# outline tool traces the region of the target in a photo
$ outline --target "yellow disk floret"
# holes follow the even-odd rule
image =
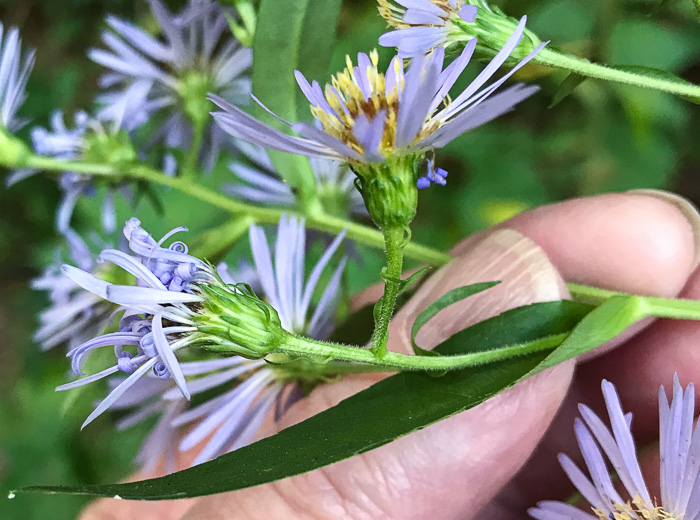
[[[384,131],[379,150],[386,157],[392,155],[399,104],[399,94],[404,89],[403,68],[402,63],[396,59],[393,63],[397,80],[391,89],[387,91],[385,74],[378,70],[378,55],[375,49],[369,55],[370,63],[364,72],[367,80],[358,78],[350,57],[346,57],[347,66],[344,70],[333,77],[331,83],[325,87],[325,97],[331,108],[335,111],[335,115],[327,113],[322,107],[312,107],[313,116],[321,122],[326,133],[336,138],[361,154],[365,152],[353,134],[353,129],[358,118],[364,115],[370,122],[382,114],[385,120]],[[361,83],[369,95],[366,99]]]
[[[594,514],[601,520],[682,520],[682,518],[669,513],[661,507],[650,507],[639,498],[635,498],[631,503],[621,504],[615,504],[615,511],[611,516],[603,510],[593,508]]]

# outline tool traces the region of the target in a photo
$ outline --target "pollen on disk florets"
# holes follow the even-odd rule
[[[681,517],[669,513],[661,507],[656,507],[650,508],[639,496],[632,501],[622,504],[615,504],[615,510],[612,514],[600,509],[592,508],[594,514],[601,520],[681,520]]]
[[[393,149],[398,115],[400,94],[404,87],[403,64],[398,60],[392,61],[390,69],[386,75],[378,70],[378,55],[376,49],[368,55],[362,54],[358,55],[358,65],[354,66],[350,57],[346,55],[346,69],[332,77],[331,83],[325,86],[325,96],[328,104],[335,114],[329,112],[320,106],[311,106],[312,114],[322,125],[326,133],[336,138],[361,154],[367,152],[358,140],[354,132],[358,119],[364,117],[370,123],[378,117],[384,118],[384,127],[378,150],[385,157],[393,154]]]

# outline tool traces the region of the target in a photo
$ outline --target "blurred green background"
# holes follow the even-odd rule
[[[666,94],[588,80],[553,110],[548,107],[564,75],[529,66],[519,77],[542,84],[542,92],[509,116],[456,140],[438,156],[439,164],[450,171],[448,186],[422,191],[414,238],[445,249],[470,233],[528,208],[575,196],[637,188],[668,188],[700,202],[697,166],[700,162],[700,114],[696,106]],[[0,453],[0,519],[72,519],[85,501],[74,497],[45,496],[21,497],[12,501],[2,499],[8,489],[30,484],[105,482],[125,477],[133,469],[130,462],[144,430],[116,434],[108,416],[81,432],[79,426],[100,392],[97,388],[74,399],[54,393],[53,388],[64,381],[67,367],[61,348],[43,355],[31,340],[36,314],[46,303],[43,295],[29,291],[27,284],[53,256],[59,241],[54,231],[54,217],[59,195],[54,180],[41,176],[0,192]],[[528,13],[530,30],[570,52],[612,64],[652,66],[669,71],[700,84],[700,27],[691,0],[512,0],[493,2],[515,17]],[[86,49],[98,45],[104,17],[109,12],[153,27],[146,4],[140,0],[62,0],[0,0],[0,21],[20,27],[25,43],[37,49],[37,65],[29,83],[28,99],[21,113],[42,126],[53,109],[89,108],[94,97],[99,69],[86,58]],[[373,48],[384,27],[373,0],[346,0],[339,27],[339,42],[331,70],[342,69],[345,54]],[[161,216],[146,204],[134,210],[120,208],[120,219],[134,212],[156,234],[179,224],[202,230],[220,221],[222,214],[206,211],[175,193],[163,195],[166,211]],[[366,254],[365,268],[356,267],[351,274],[357,287],[376,279],[381,259],[372,251]],[[79,230],[86,230],[95,219],[97,203],[82,200],[74,219]],[[226,178],[225,174],[206,181],[213,186]],[[385,63],[391,52],[385,50],[381,54]]]

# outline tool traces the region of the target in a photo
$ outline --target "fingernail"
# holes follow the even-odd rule
[[[700,214],[694,204],[685,198],[671,192],[653,189],[639,189],[635,190],[631,190],[627,193],[643,195],[656,198],[672,204],[685,216],[686,220],[690,223],[696,248],[694,267],[697,267],[700,262]]]
[[[419,343],[425,348],[432,348],[460,330],[510,309],[535,302],[558,300],[569,296],[565,283],[542,249],[530,239],[513,230],[499,229],[491,233],[471,248],[469,252],[451,262],[428,280],[398,314],[394,330],[401,338],[401,342],[410,349],[410,325],[418,314],[429,304],[452,289],[480,282],[499,281],[498,285],[455,304],[439,314],[424,326],[418,337]]]

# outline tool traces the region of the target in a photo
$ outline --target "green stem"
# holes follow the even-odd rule
[[[401,279],[403,268],[403,262],[405,235],[405,229],[401,226],[395,226],[384,229],[384,234],[387,265],[382,272],[382,276],[385,280],[384,295],[378,303],[379,311],[375,318],[375,328],[371,339],[372,353],[379,358],[387,354],[386,346],[388,341],[388,327],[395,308],[396,302],[401,286]]]
[[[200,150],[203,142],[206,125],[206,120],[201,118],[192,121],[193,125],[193,139],[188,153],[182,166],[181,174],[183,178],[190,180],[195,179],[197,175],[197,161],[200,154]]]
[[[676,299],[656,297],[640,296],[635,296],[643,307],[644,312],[650,317],[692,320],[700,320],[700,301],[688,299]],[[570,283],[567,285],[574,300],[598,306],[613,296],[632,296],[630,294],[609,290]]]
[[[661,76],[641,75],[634,72],[617,69],[609,66],[594,63],[582,58],[568,54],[546,47],[533,59],[533,63],[566,70],[583,76],[622,83],[669,92],[676,95],[694,98],[700,98],[700,87],[680,79],[676,80],[666,78]]]
[[[337,360],[342,360],[363,363],[392,370],[409,371],[438,371],[453,370],[480,365],[519,356],[556,348],[568,337],[568,332],[528,342],[495,349],[454,356],[416,356],[387,351],[380,359],[367,349],[317,341],[304,337],[290,335],[289,339],[277,350],[286,354],[307,357],[327,357]]]
[[[85,163],[74,161],[63,161],[43,156],[31,156],[17,165],[4,165],[10,168],[20,167],[41,169],[58,172],[71,171],[99,177],[109,177],[119,180],[129,179],[146,181],[175,189],[218,208],[236,214],[246,215],[257,223],[277,223],[283,214],[294,215],[300,218],[306,218],[306,225],[311,228],[330,233],[337,234],[346,229],[348,239],[378,248],[384,248],[384,237],[380,231],[367,226],[324,214],[318,215],[307,215],[285,209],[260,207],[235,200],[186,179],[168,176],[159,171],[144,165],[135,165],[126,171],[121,171],[109,165]],[[415,243],[408,243],[405,248],[405,255],[414,260],[437,266],[444,265],[453,259],[450,255]]]

